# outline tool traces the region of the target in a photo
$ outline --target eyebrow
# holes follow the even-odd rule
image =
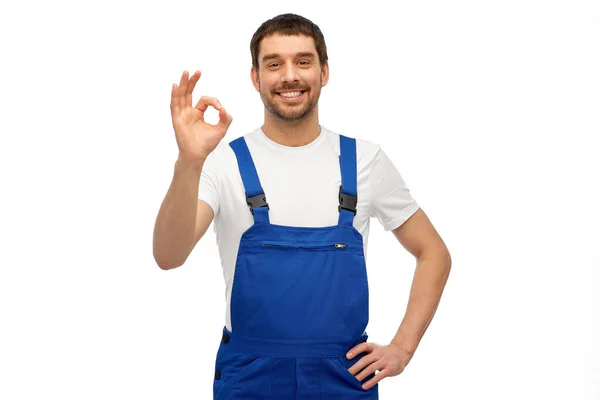
[[[263,55],[262,62],[282,57],[277,53],[271,53],[273,54],[268,54],[264,56]],[[316,57],[314,53],[310,52],[301,52],[296,54],[296,57],[303,57],[314,58]]]

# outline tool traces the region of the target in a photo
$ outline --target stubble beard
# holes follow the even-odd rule
[[[282,106],[278,104],[275,96],[279,96],[276,92],[268,91],[266,95],[261,91],[261,98],[265,107],[271,115],[280,120],[286,122],[298,122],[303,120],[311,114],[317,105],[320,95],[320,81],[313,97],[309,97],[303,106]],[[312,90],[308,90],[304,93],[307,95],[312,94]]]

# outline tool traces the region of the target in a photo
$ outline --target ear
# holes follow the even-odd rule
[[[321,70],[321,75],[322,87],[326,85],[328,83],[329,75],[329,66],[327,61],[323,66]]]
[[[259,76],[257,71],[253,66],[251,69],[251,79],[256,91],[260,92],[260,87]]]

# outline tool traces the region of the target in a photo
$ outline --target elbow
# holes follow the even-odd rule
[[[160,257],[156,254],[154,254],[154,258],[156,263],[160,269],[165,270],[170,270],[179,267],[183,265],[183,262],[180,262],[176,260]]]
[[[421,251],[417,252],[416,258],[421,259],[435,259],[450,267],[452,263],[452,259],[449,251],[445,244],[441,244],[436,246],[429,246],[422,249]]]
[[[155,240],[153,244],[153,256],[156,263],[160,269],[165,270],[170,270],[182,266],[185,262],[189,255],[190,251],[184,252],[179,249],[175,249],[171,246],[167,244],[161,244]]]
[[[449,269],[451,269],[452,261],[452,259],[449,251],[446,245],[444,243],[437,248],[436,248],[434,252],[444,265]]]
[[[170,263],[156,259],[155,258],[156,263],[161,270],[168,270],[173,269],[178,267],[180,265],[173,264],[175,263]]]
[[[438,247],[429,249],[423,252],[419,255],[418,260],[430,260],[437,265],[441,267],[449,274],[452,266],[452,260],[449,250],[444,246],[440,246]]]
[[[445,281],[447,281],[449,277],[452,267],[452,259],[448,250],[446,249],[444,253],[443,260],[444,260],[443,264],[445,268]]]
[[[158,267],[163,270],[170,270],[179,267],[180,265],[173,264],[169,264],[162,262],[157,262]]]
[[[450,254],[447,248],[444,247],[439,256],[440,262],[445,268],[447,272],[447,274],[449,274],[451,269],[452,263],[452,259]]]

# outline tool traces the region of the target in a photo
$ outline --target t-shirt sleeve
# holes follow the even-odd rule
[[[216,216],[219,210],[219,177],[217,173],[218,169],[217,165],[217,153],[218,149],[209,154],[204,163],[200,178],[199,187],[198,199],[204,201],[209,204]]]
[[[410,191],[400,173],[382,149],[379,149],[373,161],[372,168],[369,179],[371,187],[371,194],[370,217],[376,217],[386,231],[390,231],[400,226],[414,214],[420,208]]]

